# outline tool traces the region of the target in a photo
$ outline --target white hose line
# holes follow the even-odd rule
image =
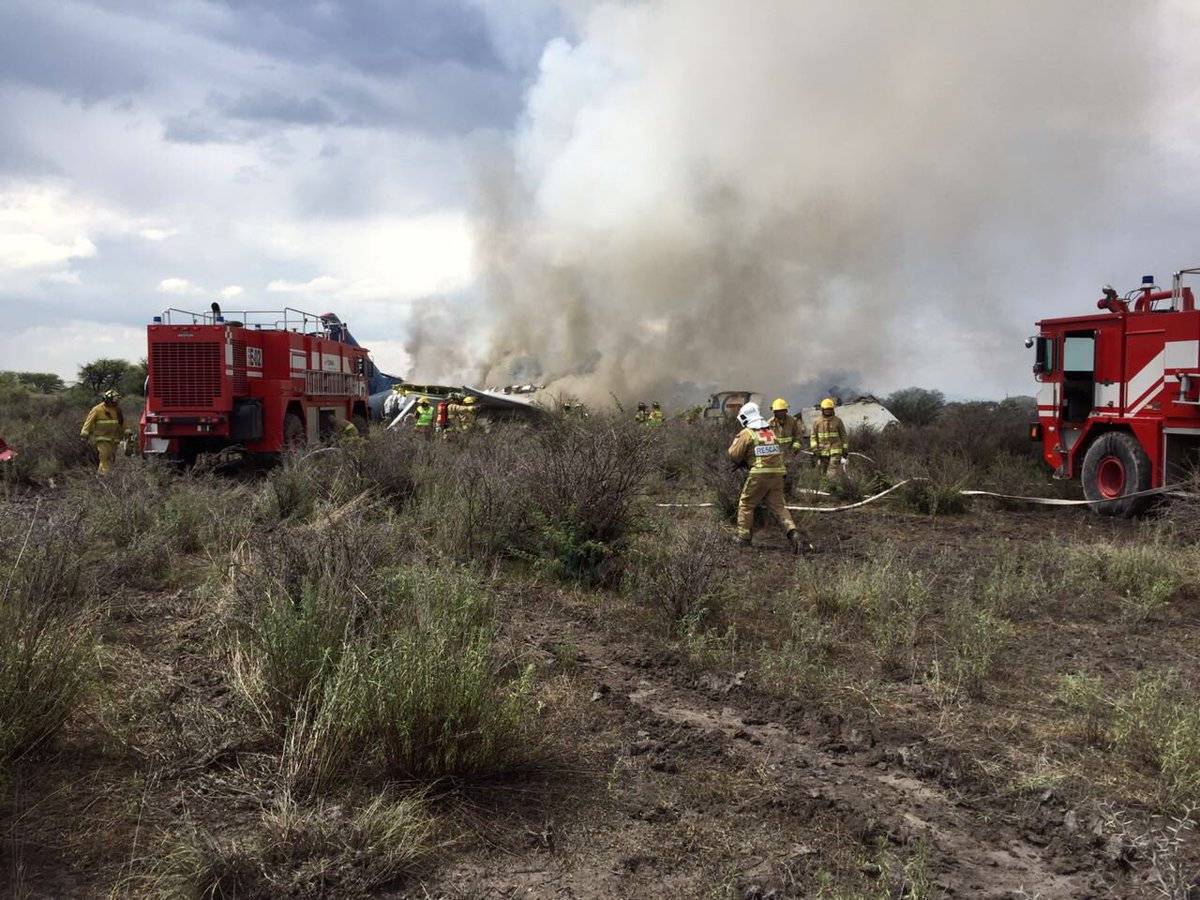
[[[1182,499],[1200,499],[1200,495],[1186,493],[1179,490],[1183,485],[1176,484],[1128,494],[1114,500],[1076,500],[1019,496],[979,490],[964,490],[956,492],[962,496],[980,496],[1044,506],[1068,507],[1079,506],[1087,506],[1115,502],[1131,498],[1158,495],[1167,495]],[[904,480],[881,492],[857,502],[840,506],[828,507],[785,505],[789,511],[826,513],[846,511],[868,505],[886,496],[901,487],[912,482],[930,480],[921,476]],[[659,508],[711,508],[716,504],[709,502],[702,503],[657,503]]]
[[[919,479],[906,479],[879,493],[852,504],[834,507],[815,507],[786,505],[786,509],[790,511],[819,512],[835,512],[849,510],[867,505],[876,501],[905,485]]]

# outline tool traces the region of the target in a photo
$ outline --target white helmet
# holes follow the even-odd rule
[[[748,402],[741,407],[737,415],[739,422],[745,427],[756,429],[768,428],[768,424],[762,416],[757,404],[753,402]]]

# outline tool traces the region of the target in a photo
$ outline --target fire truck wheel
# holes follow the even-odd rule
[[[1109,432],[1098,437],[1087,449],[1082,466],[1081,483],[1087,500],[1111,500],[1115,502],[1095,504],[1092,509],[1100,515],[1131,517],[1145,509],[1151,498],[1139,497],[1119,499],[1129,494],[1147,490],[1151,487],[1151,462],[1136,439],[1128,432]]]
[[[298,415],[290,413],[285,416],[283,433],[285,451],[294,452],[304,449],[307,443],[304,424]]]

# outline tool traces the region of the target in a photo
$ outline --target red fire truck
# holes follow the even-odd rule
[[[147,401],[141,423],[140,448],[144,452],[193,462],[198,454],[236,446],[251,454],[276,454],[331,438],[350,421],[364,434],[367,428],[367,394],[368,350],[349,342],[347,327],[331,314],[317,315],[296,310],[223,312],[215,302],[210,312],[199,313],[169,308],[148,327],[148,370]]]
[[[1026,342],[1036,349],[1034,375],[1040,384],[1037,397],[1038,422],[1031,426],[1031,438],[1042,442],[1044,459],[1060,478],[1080,478],[1086,498],[1102,502],[1092,507],[1102,514],[1132,516],[1144,508],[1152,498],[1127,496],[1172,483],[1192,471],[1200,454],[1200,316],[1191,287],[1184,286],[1184,277],[1200,273],[1200,269],[1185,269],[1175,273],[1170,290],[1159,290],[1152,276],[1144,276],[1141,286],[1122,297],[1112,287],[1105,287],[1096,314],[1038,321],[1039,334]]]

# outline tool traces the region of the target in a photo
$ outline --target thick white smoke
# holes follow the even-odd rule
[[[1010,301],[1035,272],[1124,213],[1129,169],[1145,153],[1144,133],[1162,106],[1156,38],[1168,13],[1150,4],[1077,0],[996,3],[763,0],[664,0],[652,3],[597,2],[582,16],[578,42],[555,41],[546,47],[510,157],[491,156],[482,173],[477,251],[496,328],[484,380],[493,383],[531,376],[531,359],[556,391],[596,399],[606,396],[682,398],[683,386],[745,386],[773,392],[828,372],[857,371],[869,385],[897,386],[942,369],[928,363],[973,367],[958,393],[1005,382],[1005,369],[1024,364],[1017,343],[1031,325]]]

